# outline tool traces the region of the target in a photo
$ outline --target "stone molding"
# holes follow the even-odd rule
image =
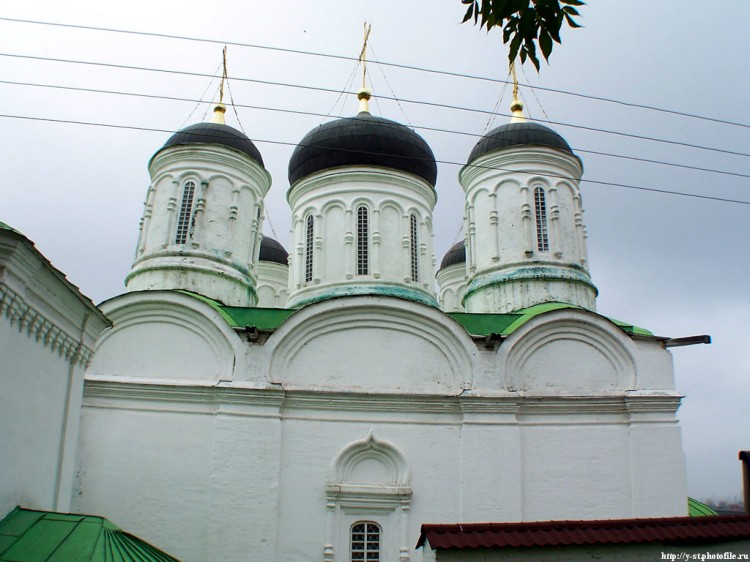
[[[83,344],[79,337],[68,333],[53,322],[38,308],[33,306],[21,295],[3,283],[0,283],[0,315],[6,318],[12,327],[16,327],[20,333],[24,333],[46,348],[73,363],[85,367],[89,365],[94,350]]]
[[[507,421],[507,416],[568,416],[570,423],[590,415],[616,415],[621,424],[636,421],[632,416],[643,414],[675,414],[683,397],[676,393],[636,393],[632,392],[594,396],[522,396],[512,392],[489,395],[465,392],[458,396],[440,396],[416,394],[395,394],[350,392],[346,393],[315,390],[288,390],[276,385],[253,385],[207,381],[201,385],[191,381],[165,383],[123,377],[87,376],[84,387],[84,406],[162,410],[168,402],[170,410],[206,412],[206,405],[211,405],[214,412],[218,413],[224,405],[273,408],[273,418],[302,417],[319,418],[314,412],[390,414],[394,413],[427,415],[436,423],[461,423],[461,416],[470,415],[472,423],[477,423],[479,414],[488,416],[487,421],[495,423],[499,414],[504,423],[525,423],[521,420]],[[241,414],[235,409],[228,413]],[[257,415],[250,411],[243,415]],[[676,422],[674,416],[668,421]]]

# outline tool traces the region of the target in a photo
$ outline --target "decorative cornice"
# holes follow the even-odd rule
[[[679,407],[682,396],[672,393],[635,394],[627,393],[593,396],[554,396],[524,395],[514,392],[505,392],[500,395],[475,395],[470,392],[449,396],[415,394],[345,392],[320,390],[285,389],[277,384],[245,384],[208,382],[203,384],[137,380],[115,377],[86,376],[83,396],[87,400],[137,400],[141,402],[138,407],[148,409],[150,403],[162,402],[196,404],[229,405],[244,405],[269,408],[279,417],[287,417],[301,411],[367,413],[400,413],[428,415],[433,421],[451,422],[444,417],[453,418],[453,423],[459,422],[465,414],[503,416],[503,423],[508,423],[506,416],[584,416],[593,414],[620,415],[629,420],[632,414],[674,414]],[[476,423],[479,419],[472,416],[472,422]],[[572,417],[569,423],[577,423]]]
[[[588,273],[584,268],[574,268],[567,264],[541,265],[529,263],[531,264],[518,266],[514,264],[510,267],[503,265],[498,268],[500,270],[490,271],[485,270],[474,275],[468,286],[464,297],[464,301],[473,293],[485,287],[500,284],[527,281],[539,281],[548,282],[553,280],[558,281],[565,281],[584,285],[593,291],[596,296],[599,291],[592,282]]]
[[[582,163],[577,156],[549,148],[530,146],[523,146],[489,153],[478,158],[469,164],[465,165],[459,172],[459,182],[466,192],[479,177],[518,174],[524,174],[530,176],[540,175],[553,178],[556,184],[560,181],[578,184],[583,172]]]
[[[303,289],[295,292],[294,296],[290,298],[287,306],[291,308],[299,308],[317,302],[334,298],[372,295],[393,297],[416,302],[432,307],[437,308],[438,304],[434,296],[429,294],[417,287],[410,288],[384,282],[357,283],[350,281],[346,281]]]
[[[0,317],[5,317],[12,327],[16,327],[20,333],[24,333],[29,337],[74,364],[88,367],[93,353],[92,349],[84,345],[80,339],[68,333],[54,323],[37,308],[28,303],[22,296],[3,283],[0,283]]]

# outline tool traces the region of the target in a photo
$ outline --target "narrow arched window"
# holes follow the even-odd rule
[[[411,277],[412,281],[417,282],[419,281],[418,245],[418,224],[416,214],[410,214],[410,245]]]
[[[192,217],[192,210],[196,184],[194,180],[187,180],[183,186],[182,196],[178,218],[175,239],[175,244],[182,244],[186,243],[190,229]]]
[[[364,205],[357,208],[357,275],[369,275],[369,231],[368,210]]]
[[[381,550],[380,546],[381,540],[381,528],[377,523],[370,521],[360,521],[351,526],[351,562],[360,561],[372,562],[381,560]]]
[[[534,200],[536,224],[537,244],[537,248],[539,252],[549,252],[549,244],[547,218],[547,211],[545,193],[543,187],[536,187],[534,190]]]
[[[305,266],[305,282],[309,282],[312,281],[313,275],[313,254],[314,232],[314,220],[312,215],[308,215],[306,223],[306,243]]]

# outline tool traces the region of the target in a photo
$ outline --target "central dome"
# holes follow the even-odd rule
[[[339,119],[319,126],[311,131],[301,140],[290,159],[288,174],[290,185],[316,172],[342,166],[375,166],[393,169],[412,174],[422,178],[434,187],[436,181],[437,169],[434,156],[430,148],[421,136],[402,124],[362,111],[356,117]]]

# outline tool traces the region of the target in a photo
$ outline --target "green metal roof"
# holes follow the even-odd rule
[[[536,305],[505,314],[471,313],[460,313],[456,312],[446,314],[463,326],[467,333],[474,336],[486,336],[493,333],[505,336],[509,335],[536,316],[555,310],[564,309],[584,309],[578,306],[567,303],[557,302],[550,302]],[[274,331],[292,315],[297,309],[284,309],[224,306],[219,302],[204,296],[187,291],[179,291],[208,304],[216,310],[232,328],[255,327],[259,330]],[[609,317],[609,320],[628,333],[653,337],[653,333],[645,329]]]
[[[236,307],[223,305],[217,301],[196,293],[181,290],[180,292],[193,297],[206,303],[216,310],[229,325],[233,328],[255,327],[259,330],[275,330],[288,318],[298,310],[294,309],[257,308],[253,307]]]
[[[567,303],[557,302],[548,302],[517,310],[512,313],[500,314],[448,313],[448,315],[461,324],[469,334],[477,336],[485,336],[493,333],[506,336],[511,334],[534,317],[554,310],[567,309],[584,309],[578,306]],[[609,317],[609,320],[628,333],[649,336],[653,335],[650,331]]]
[[[36,511],[17,507],[0,522],[0,562],[179,562],[177,558],[172,557],[142,540],[120,529],[103,517]]]
[[[6,223],[0,221],[0,230],[4,230],[11,231],[16,233],[21,234],[20,232],[12,227]]]
[[[711,516],[718,515],[717,512],[707,505],[699,501],[692,498],[688,497],[688,506],[689,516],[693,517],[704,516]]]

